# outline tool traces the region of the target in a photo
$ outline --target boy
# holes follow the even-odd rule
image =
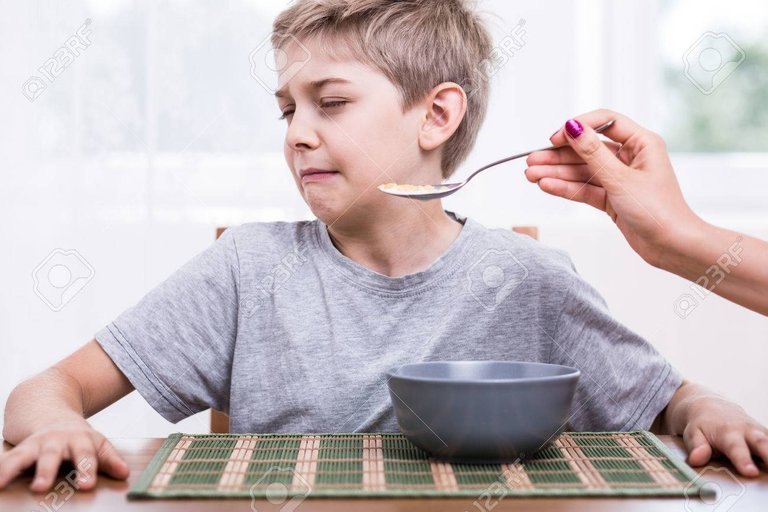
[[[443,210],[440,201],[420,202],[385,195],[375,188],[383,182],[433,184],[450,175],[471,149],[486,109],[489,86],[474,73],[491,51],[490,37],[476,15],[460,0],[301,0],[277,17],[272,41],[288,60],[275,97],[288,125],[283,152],[298,189],[318,220],[289,223],[250,223],[231,229],[102,330],[88,344],[58,364],[17,387],[9,398],[3,435],[15,448],[0,458],[0,487],[37,461],[34,491],[49,489],[62,459],[97,461],[83,470],[86,489],[95,485],[95,469],[125,479],[129,469],[101,434],[92,430],[85,419],[136,388],[161,415],[174,422],[210,407],[229,412],[233,432],[328,432],[397,430],[383,375],[387,369],[412,361],[447,359],[505,359],[549,362],[577,366],[582,372],[569,420],[571,430],[650,429],[684,435],[691,464],[704,464],[715,450],[725,453],[744,476],[758,474],[749,450],[766,459],[766,430],[735,405],[684,380],[649,344],[611,318],[601,297],[577,275],[567,255],[505,230],[490,230],[465,217]],[[459,84],[473,84],[468,94]]]

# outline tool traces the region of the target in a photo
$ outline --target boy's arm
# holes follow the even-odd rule
[[[96,481],[95,475],[98,468],[116,478],[127,478],[128,467],[104,436],[92,429],[86,419],[129,393],[135,388],[94,339],[54,366],[18,385],[12,392],[6,405],[3,438],[16,447],[0,455],[0,489],[26,468],[36,464],[36,477],[30,489],[41,492],[51,487],[62,460],[71,460],[78,470],[78,489],[92,489]]]
[[[688,463],[695,467],[706,464],[713,455],[721,454],[727,457],[743,476],[757,476],[760,471],[754,463],[752,455],[757,455],[768,465],[768,429],[749,416],[740,406],[714,393],[703,386],[685,380],[667,406],[654,423],[660,432],[682,435],[688,452]]]

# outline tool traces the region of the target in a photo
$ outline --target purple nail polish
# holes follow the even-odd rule
[[[565,124],[565,129],[569,136],[575,139],[579,137],[583,132],[583,127],[577,120],[573,119],[569,119]]]

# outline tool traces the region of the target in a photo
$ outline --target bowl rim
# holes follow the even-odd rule
[[[386,373],[389,379],[400,379],[406,381],[478,385],[508,383],[521,383],[544,382],[567,380],[579,378],[581,373],[579,369],[569,366],[557,364],[532,361],[508,360],[447,360],[443,361],[428,361],[408,363],[389,369]],[[465,379],[434,377],[425,377],[402,375],[395,372],[405,367],[419,365],[445,364],[447,363],[501,363],[505,364],[512,363],[541,366],[554,366],[567,369],[567,373],[556,375],[534,377],[512,378],[476,379]]]

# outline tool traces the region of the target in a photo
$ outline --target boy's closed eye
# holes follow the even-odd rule
[[[340,100],[325,100],[315,104],[316,106],[325,110],[328,109],[334,109],[342,106],[350,102],[347,100]],[[288,107],[282,111],[282,115],[277,119],[284,120],[293,115],[295,111],[295,108]]]

